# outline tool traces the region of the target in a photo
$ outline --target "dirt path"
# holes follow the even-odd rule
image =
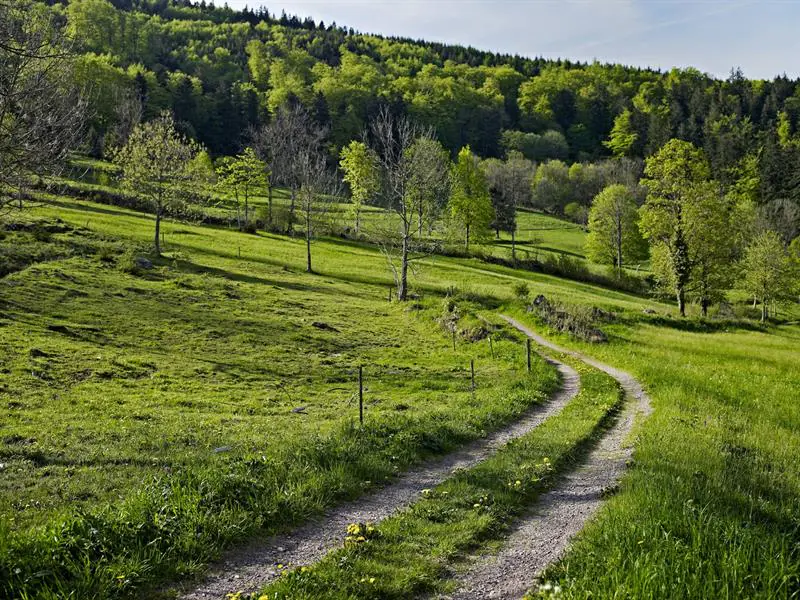
[[[454,470],[468,468],[476,464],[512,439],[525,435],[549,417],[559,412],[579,392],[580,382],[578,373],[570,367],[552,359],[548,359],[562,374],[562,388],[548,401],[531,409],[518,421],[445,457],[427,463],[402,475],[394,482],[368,496],[333,509],[321,518],[289,533],[259,541],[229,554],[218,564],[212,567],[212,572],[202,584],[180,596],[184,600],[218,600],[235,591],[255,592],[278,576],[278,565],[307,565],[317,561],[332,549],[342,545],[347,525],[356,522],[378,522],[414,501],[424,489],[433,487],[445,480]]]
[[[562,555],[572,537],[579,532],[601,504],[603,492],[616,485],[621,478],[632,450],[623,445],[633,426],[636,416],[651,414],[650,403],[640,384],[629,374],[578,353],[564,349],[543,338],[513,319],[502,317],[508,322],[544,347],[570,355],[614,377],[622,386],[626,395],[626,403],[622,415],[591,452],[583,465],[565,477],[558,487],[541,496],[531,513],[516,524],[498,555],[480,557],[467,572],[457,578],[458,588],[456,593],[445,597],[453,600],[482,599],[519,599],[534,585],[536,577],[549,565]]]

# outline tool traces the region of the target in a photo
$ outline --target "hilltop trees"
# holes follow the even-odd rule
[[[594,198],[589,214],[589,233],[586,240],[587,257],[600,264],[613,264],[619,277],[621,275],[623,263],[642,257],[647,251],[638,227],[639,215],[634,196],[628,188],[620,184],[614,184],[606,188]]]
[[[23,0],[0,0],[0,189],[21,192],[32,176],[51,174],[59,170],[64,163],[68,154],[80,141],[85,126],[86,102],[81,90],[74,83],[72,47],[58,28],[52,16],[43,5]],[[15,201],[21,202],[21,195],[15,199],[0,193],[0,209]]]
[[[137,126],[131,134],[126,144],[116,154],[115,161],[121,168],[123,186],[149,201],[155,214],[154,250],[157,255],[161,254],[160,237],[161,220],[168,205],[180,200],[181,184],[191,179],[190,163],[201,148],[194,142],[189,140],[177,131],[172,114],[164,113],[157,118]]]
[[[452,170],[452,189],[450,199],[450,209],[452,218],[463,228],[465,235],[465,248],[468,252],[471,237],[485,235],[494,217],[494,212],[485,175],[481,169],[477,159],[468,146],[461,149]]]

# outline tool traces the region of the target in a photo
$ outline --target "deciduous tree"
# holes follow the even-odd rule
[[[411,165],[411,179],[409,183],[409,200],[417,214],[418,237],[422,238],[425,225],[431,231],[434,223],[446,205],[450,194],[450,179],[449,175],[451,166],[449,154],[440,142],[430,137],[424,136],[415,140],[408,152]]]
[[[398,116],[384,105],[370,125],[369,132],[370,144],[378,157],[381,188],[379,196],[381,204],[397,216],[399,224],[397,230],[386,230],[377,232],[377,240],[381,247],[394,277],[399,301],[405,301],[408,296],[408,273],[418,240],[417,213],[412,190],[415,168],[411,149],[419,139],[432,139],[432,132],[428,129],[423,128],[405,116]]]
[[[771,303],[789,298],[794,292],[795,279],[798,274],[789,254],[779,235],[772,231],[764,231],[755,237],[751,244],[747,248],[740,264],[742,274],[739,287],[754,298],[761,302],[761,321],[765,322],[769,315],[769,307]]]
[[[468,146],[461,149],[452,170],[452,189],[449,203],[451,215],[456,222],[463,227],[465,234],[465,248],[468,252],[471,237],[477,237],[486,234],[494,216],[494,212],[485,175],[481,169],[477,158]]]
[[[73,83],[74,56],[70,42],[66,39],[44,5],[23,0],[0,0],[0,191],[0,208],[17,203],[21,206],[22,190],[32,177],[57,173],[65,163],[69,152],[78,145],[82,137],[86,113],[86,102],[82,93]],[[19,193],[17,199],[4,194],[9,191]]]
[[[594,198],[589,214],[589,232],[586,242],[587,256],[596,263],[614,265],[619,277],[625,262],[643,257],[646,253],[646,246],[638,228],[639,215],[634,195],[628,188],[620,184],[614,184],[607,187]]]
[[[238,223],[241,230],[249,225],[249,200],[255,191],[267,185],[267,172],[266,164],[260,160],[252,148],[248,147],[240,154],[234,157],[226,157],[221,160],[217,170],[217,184],[223,192],[232,193],[236,202]],[[240,201],[244,201],[244,222],[242,223],[240,215]]]
[[[691,291],[697,296],[704,315],[712,301],[719,298],[730,283],[735,237],[731,233],[734,203],[722,194],[719,186],[710,179],[709,165],[702,151],[689,142],[673,139],[646,161],[644,185],[648,188],[647,200],[641,211],[641,231],[650,242],[653,268],[663,285],[672,288],[676,295],[680,314],[684,317],[687,292]]]
[[[180,200],[183,186],[191,179],[191,170],[189,166],[200,148],[196,143],[188,139],[177,131],[172,114],[164,113],[155,119],[139,125],[133,130],[126,144],[116,154],[115,161],[121,168],[123,186],[132,192],[146,199],[151,203],[156,219],[155,223],[154,248],[157,255],[161,254],[160,237],[161,220],[167,206]]]
[[[378,158],[374,151],[363,142],[353,140],[343,148],[340,154],[340,166],[344,174],[344,181],[350,186],[352,211],[355,222],[355,233],[360,234],[360,217],[362,208],[365,203],[374,198],[380,189],[380,179],[378,165]]]

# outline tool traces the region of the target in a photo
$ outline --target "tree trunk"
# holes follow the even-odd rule
[[[708,313],[708,308],[709,304],[708,300],[705,297],[701,299],[701,312],[703,317],[707,317]]]
[[[677,298],[680,315],[682,317],[686,317],[685,308],[685,291],[683,287],[679,287],[677,290]]]
[[[287,226],[287,233],[292,233],[293,231],[294,218],[296,201],[296,192],[295,188],[291,188],[291,192],[290,209]]]
[[[423,235],[423,207],[420,201],[418,208],[418,234],[421,239]]]
[[[360,208],[356,208],[355,219],[355,231],[357,236],[359,235],[360,231]]]
[[[621,278],[622,268],[622,224],[620,219],[618,219],[617,224],[616,247],[617,275],[619,280]]]
[[[310,232],[307,232],[306,238],[307,258],[307,266],[306,273],[313,273],[312,265],[311,242],[311,237]]]
[[[273,221],[273,189],[271,184],[268,187],[268,218],[267,216],[268,225],[271,226]]]
[[[407,298],[407,293],[408,283],[407,279],[408,273],[408,259],[409,249],[408,245],[409,235],[407,231],[403,238],[401,256],[401,270],[398,294],[398,301],[405,301]]]
[[[245,211],[245,216],[244,223],[245,227],[247,227],[249,223],[249,201],[248,194],[245,194],[245,205],[244,203]]]
[[[768,311],[766,298],[765,297],[762,301],[761,322],[765,323],[768,316]]]
[[[161,256],[160,235],[161,209],[158,205],[156,212],[156,220],[155,233],[154,244],[156,256]]]
[[[515,265],[517,261],[516,254],[515,233],[515,229],[513,229],[511,233],[512,249],[512,261]]]
[[[312,238],[312,230],[311,215],[309,210],[306,214],[306,240],[307,260],[307,264],[306,273],[313,273],[312,264],[311,244]]]
[[[468,223],[466,226],[465,251],[469,252],[470,231],[470,226]]]

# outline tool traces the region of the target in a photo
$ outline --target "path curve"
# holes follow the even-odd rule
[[[342,545],[347,525],[356,522],[379,522],[417,499],[423,490],[434,487],[449,477],[455,470],[470,468],[511,440],[527,434],[549,417],[558,413],[579,392],[580,378],[577,372],[569,366],[545,356],[545,360],[556,366],[562,377],[561,388],[551,399],[530,409],[522,418],[482,439],[471,443],[462,449],[422,465],[403,474],[391,484],[367,496],[332,509],[322,517],[288,533],[262,540],[231,552],[218,563],[200,586],[185,592],[179,597],[183,600],[218,600],[238,591],[249,593],[255,592],[279,576],[278,565],[300,566],[315,563],[330,551]]]
[[[590,453],[583,464],[564,478],[557,487],[541,496],[530,514],[516,524],[498,554],[479,558],[468,571],[456,578],[458,586],[454,594],[442,597],[454,600],[486,599],[499,600],[520,599],[535,584],[537,576],[564,553],[569,542],[601,505],[604,492],[614,487],[621,479],[632,452],[631,448],[624,445],[638,415],[648,416],[652,411],[649,398],[637,380],[629,374],[577,352],[563,348],[545,339],[512,318],[502,315],[503,319],[542,346],[571,356],[608,374],[619,382],[625,393],[625,406],[620,417]]]

